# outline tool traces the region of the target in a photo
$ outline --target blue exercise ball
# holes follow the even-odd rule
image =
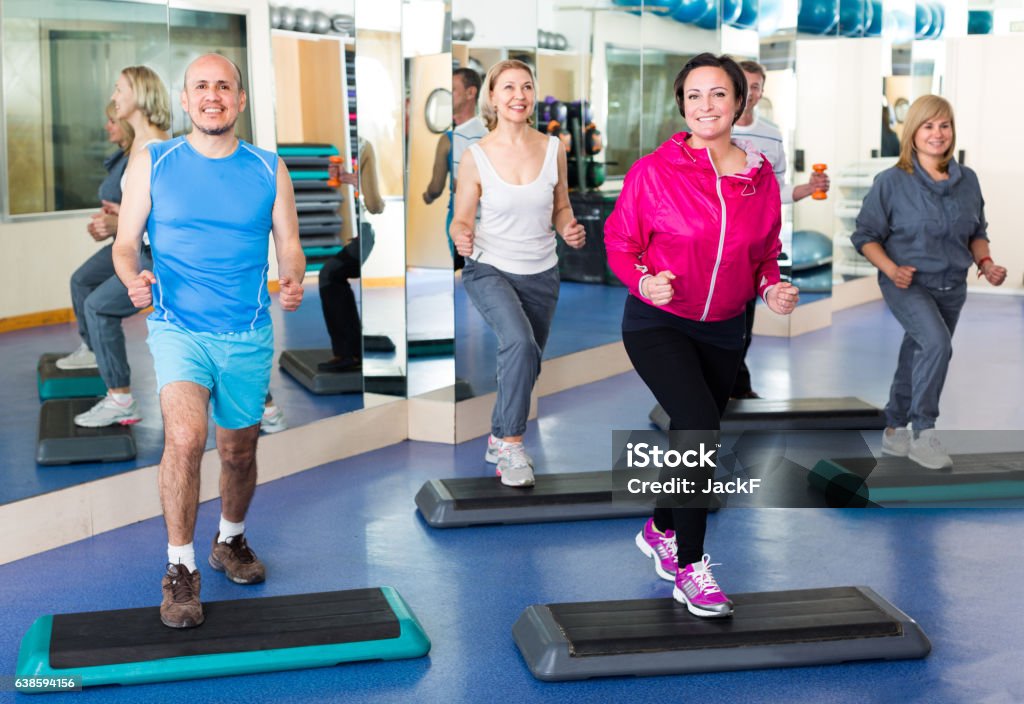
[[[851,37],[858,37],[863,36],[866,28],[867,20],[866,16],[869,5],[869,0],[840,0],[840,9],[839,32],[842,36]]]
[[[706,29],[713,30],[717,29],[719,25],[719,13],[718,0],[715,0],[712,4],[712,9],[696,20],[694,24],[699,27]]]
[[[682,0],[672,11],[669,15],[675,20],[685,23],[691,23],[695,22],[702,17],[715,9],[715,0]]]
[[[870,8],[869,16],[867,19],[867,26],[865,32],[865,36],[874,37],[878,37],[882,36],[883,19],[883,6],[881,0],[870,0],[867,7]]]
[[[833,244],[831,238],[821,232],[813,230],[795,230],[792,235],[792,272],[798,272],[816,268],[832,262],[833,254]]]
[[[645,0],[644,5],[644,9],[659,14],[664,14],[676,8],[675,7],[680,0]]]
[[[760,36],[768,36],[773,34],[780,29],[783,17],[783,9],[781,0],[759,0],[757,28]]]
[[[801,293],[830,293],[832,289],[832,281],[833,275],[831,263],[814,268],[799,272],[794,272],[792,276],[792,283],[799,288]]]
[[[929,5],[922,3],[917,3],[915,12],[914,33],[916,39],[925,39],[931,29],[933,18],[933,13],[932,9]]]
[[[993,33],[994,23],[993,11],[989,10],[969,10],[967,34],[989,34]]]
[[[936,39],[940,37],[944,29],[945,9],[941,3],[932,3],[931,7],[933,15],[933,19],[932,26],[928,34],[928,39]]]
[[[732,24],[741,29],[756,29],[758,20],[759,10],[759,4],[758,0],[742,0],[741,12],[737,19]]]
[[[813,34],[823,35],[832,33],[837,27],[839,20],[839,13],[838,0],[802,0],[798,16],[798,31]]]
[[[722,24],[734,25],[735,22],[739,17],[742,11],[742,0],[722,0]]]

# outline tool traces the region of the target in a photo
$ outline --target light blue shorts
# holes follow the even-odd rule
[[[254,330],[235,333],[192,332],[170,322],[148,319],[148,344],[154,360],[158,393],[166,384],[179,381],[191,382],[206,387],[210,392],[213,420],[220,427],[231,430],[246,428],[259,423],[262,416],[272,368],[274,349],[272,325],[268,325]]]

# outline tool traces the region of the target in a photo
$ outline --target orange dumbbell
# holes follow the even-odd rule
[[[327,185],[333,188],[337,188],[341,186],[341,182],[337,179],[331,178],[327,181]],[[342,157],[338,156],[330,156],[328,161],[332,164],[340,165],[343,161]]]
[[[827,199],[827,195],[826,191],[816,190],[812,194],[812,198],[816,200],[822,200]],[[812,165],[813,171],[817,173],[824,173],[828,168],[826,164],[820,163]]]

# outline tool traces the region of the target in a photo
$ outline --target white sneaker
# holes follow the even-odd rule
[[[260,424],[260,430],[267,434],[273,434],[288,429],[288,425],[281,409],[274,404],[265,407]]]
[[[499,454],[502,448],[505,444],[502,439],[489,434],[487,448],[485,454],[485,461],[492,464],[497,464],[499,460]],[[531,467],[535,467],[534,462],[524,449],[523,453],[526,457],[528,463]]]
[[[886,428],[883,432],[881,450],[883,454],[893,456],[904,457],[908,455],[910,448],[912,437],[909,426],[904,427]]]
[[[64,370],[72,370],[92,368],[97,368],[97,363],[95,355],[83,341],[75,351],[68,355],[59,359],[55,363],[57,368]]]
[[[532,487],[535,482],[532,464],[521,443],[503,443],[499,455],[496,472],[500,477],[501,483],[507,486],[518,487]]]
[[[947,451],[939,440],[934,429],[928,429],[920,432],[919,436],[911,441],[908,456],[913,461],[926,468],[935,470],[952,467],[953,463]]]
[[[137,423],[143,419],[138,412],[137,404],[133,399],[126,407],[118,403],[108,394],[89,410],[74,417],[75,424],[81,427],[88,427],[92,428],[109,426],[114,424],[129,425]]]

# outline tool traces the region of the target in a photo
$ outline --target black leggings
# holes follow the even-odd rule
[[[743,352],[727,349],[701,342],[674,328],[660,327],[636,331],[623,331],[623,341],[633,366],[671,419],[670,430],[699,430],[718,431]],[[706,508],[658,508],[654,511],[654,521],[659,530],[676,530],[679,564],[684,565],[700,561],[703,555],[707,512]]]

